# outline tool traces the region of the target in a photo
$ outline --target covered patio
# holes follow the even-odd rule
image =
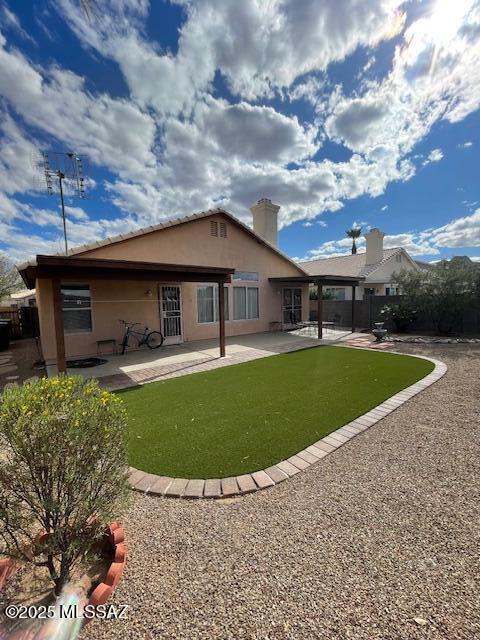
[[[67,373],[67,361],[65,344],[64,321],[62,306],[62,284],[71,281],[109,281],[118,285],[128,281],[173,283],[184,282],[206,282],[218,284],[218,339],[217,346],[220,358],[225,357],[225,308],[224,285],[229,282],[235,270],[230,267],[219,267],[120,260],[113,259],[81,258],[73,256],[57,256],[37,255],[35,263],[26,265],[19,270],[26,285],[31,289],[40,281],[46,281],[51,288],[53,312],[53,324],[55,340],[55,364],[49,368],[56,373]]]
[[[309,276],[300,276],[281,278],[269,278],[269,281],[278,285],[291,287],[297,285],[299,286],[307,284],[316,286],[317,290],[317,335],[318,339],[322,339],[324,334],[323,309],[323,286],[342,287],[350,286],[352,290],[351,311],[351,332],[355,333],[356,329],[355,314],[356,287],[366,278],[359,276],[359,277],[324,275],[311,275]]]

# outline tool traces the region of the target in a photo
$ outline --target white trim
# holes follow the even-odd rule
[[[250,286],[245,284],[235,285],[232,282],[232,289],[239,288],[246,289],[245,304],[245,311],[246,317],[235,319],[235,298],[234,291],[232,295],[233,299],[233,316],[232,321],[236,322],[257,321],[261,319],[260,308],[260,288],[257,281],[256,286]],[[253,318],[248,318],[248,289],[256,289],[258,293],[258,315]]]
[[[211,286],[218,289],[218,283],[214,283],[210,282],[201,283],[197,282],[195,288],[195,324],[199,326],[212,325],[216,325],[219,323],[219,319],[215,320],[206,322],[198,322],[198,288]],[[231,309],[229,297],[229,288],[225,282],[223,285],[226,290],[226,296],[228,308],[228,315],[229,317],[225,319],[225,323],[230,322]]]

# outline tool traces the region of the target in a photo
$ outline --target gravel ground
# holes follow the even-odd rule
[[[130,604],[127,621],[93,621],[82,634],[83,639],[133,638],[218,639],[410,639],[480,639],[479,537],[480,533],[479,467],[480,415],[480,347],[476,345],[402,345],[402,352],[427,354],[444,361],[450,367],[446,377],[306,472],[272,489],[229,501],[187,501],[135,495],[125,521],[130,554],[126,572],[112,602]]]

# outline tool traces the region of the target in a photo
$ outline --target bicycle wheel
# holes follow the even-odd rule
[[[146,342],[147,346],[151,349],[155,349],[160,347],[163,343],[164,339],[163,335],[159,332],[157,331],[153,331],[148,334],[146,338]]]

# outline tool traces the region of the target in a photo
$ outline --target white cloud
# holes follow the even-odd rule
[[[47,70],[37,69],[18,51],[6,48],[6,40],[0,35],[0,92],[27,122],[54,136],[65,144],[73,146],[77,153],[86,153],[95,163],[105,165],[120,173],[127,173],[132,177],[148,177],[149,169],[156,164],[152,149],[155,141],[156,129],[153,119],[128,100],[113,99],[106,95],[91,96],[85,89],[84,80],[72,72],[53,67]]]
[[[435,162],[439,162],[443,157],[443,153],[441,149],[437,148],[432,150],[422,163],[423,167],[431,163]]]
[[[411,231],[404,233],[386,235],[384,239],[384,248],[403,247],[411,256],[419,256],[438,255],[441,248],[472,247],[480,247],[480,208],[475,213],[469,216],[455,219],[445,225],[436,228],[419,231]],[[309,260],[349,254],[347,250],[351,245],[351,240],[347,238],[327,241],[308,251],[302,259]],[[360,237],[356,242],[357,246],[361,248],[365,246],[365,239]],[[358,226],[356,222],[351,226]]]
[[[64,0],[59,4],[73,30],[85,43],[118,62],[135,98],[165,114],[189,109],[197,96],[206,91],[217,69],[223,74],[232,92],[248,100],[271,95],[273,91],[290,87],[296,78],[311,71],[325,70],[331,62],[342,60],[360,45],[373,45],[394,34],[398,18],[397,10],[402,0],[347,0],[340,4],[332,0],[319,3],[315,0],[273,0],[267,3],[262,0],[223,1],[213,0],[200,0],[196,3],[182,2],[187,18],[179,33],[178,51],[176,55],[161,52],[141,36],[141,23],[146,14],[146,3],[112,1],[104,4],[102,20],[88,22],[76,6]],[[175,91],[164,91],[167,86],[175,86]]]
[[[473,146],[473,142],[471,141],[467,141],[465,142],[458,145],[456,145],[460,148],[469,148]]]
[[[325,131],[329,137],[371,160],[378,161],[379,153],[385,162],[388,157],[392,165],[403,161],[422,138],[427,135],[434,123],[442,119],[457,122],[480,106],[480,16],[478,1],[467,0],[460,4],[448,3],[451,11],[456,17],[453,28],[446,30],[448,15],[436,31],[432,25],[438,22],[435,5],[425,8],[427,14],[412,22],[404,34],[402,43],[397,46],[391,71],[383,80],[366,82],[362,86],[360,95],[345,96],[341,93],[337,96],[325,121]],[[435,150],[424,163],[440,160],[442,151]],[[444,2],[438,10],[446,8]]]
[[[218,153],[223,153],[229,157],[236,156],[243,160],[255,163],[274,162],[278,163],[299,162],[314,154],[318,148],[314,141],[316,132],[314,128],[305,129],[299,123],[296,117],[288,117],[279,113],[270,107],[252,106],[244,102],[230,105],[225,101],[207,99],[209,101],[200,103],[195,110],[194,121],[203,136],[216,143]]]
[[[480,207],[471,215],[456,219],[445,225],[434,230],[432,234],[432,243],[440,247],[475,247],[480,246]]]

